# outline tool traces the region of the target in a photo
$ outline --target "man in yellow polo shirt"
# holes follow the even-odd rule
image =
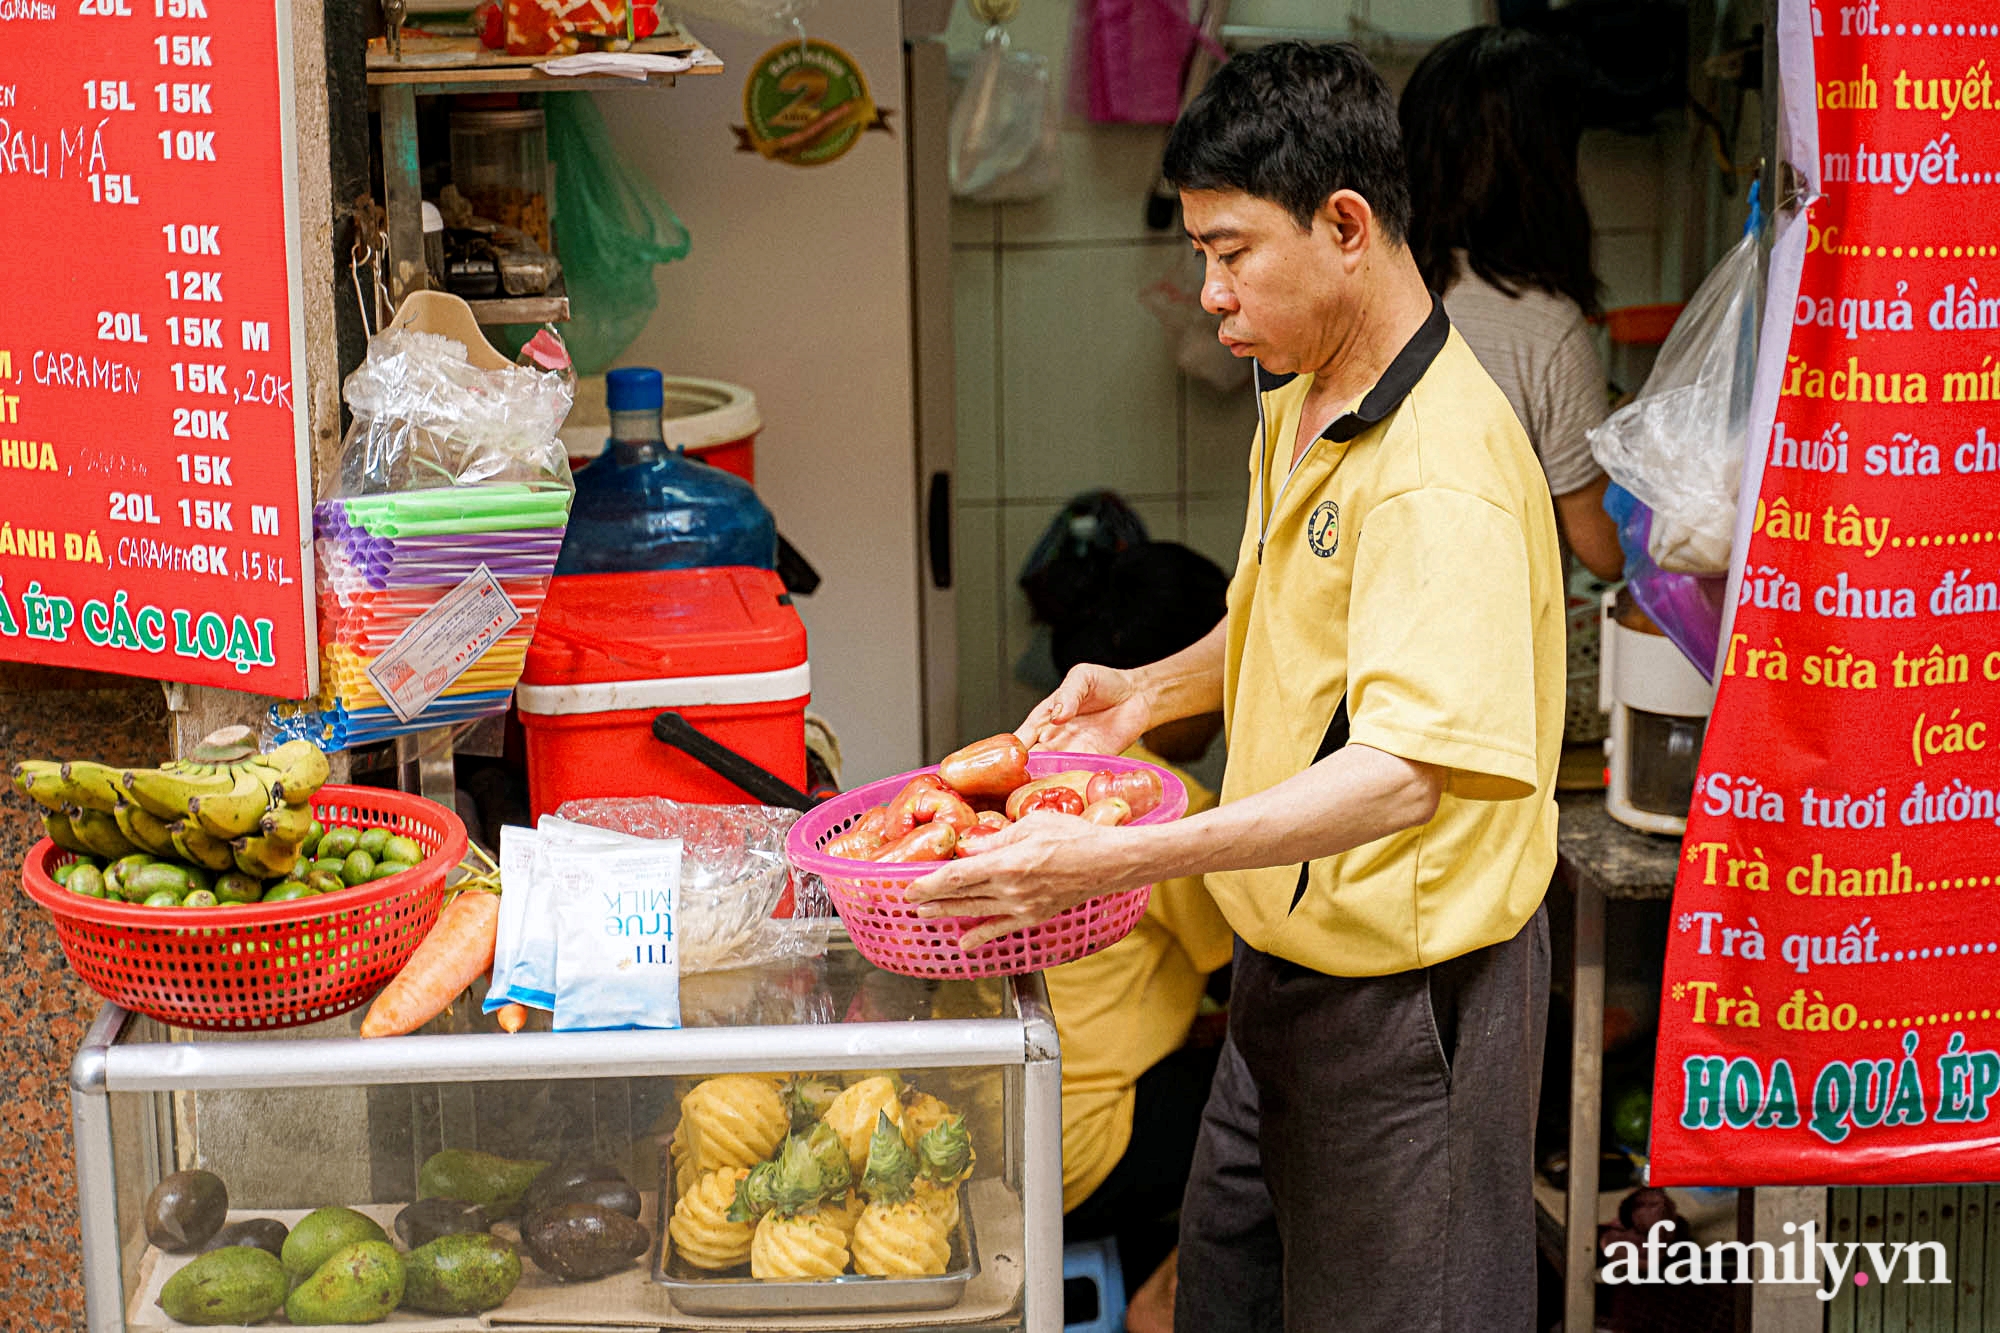
[[[993,917],[962,941],[970,949],[1100,893],[1200,872],[1239,937],[1228,1030],[1183,1208],[1176,1327],[1186,1332],[1531,1330],[1535,1313],[1532,1136],[1547,999],[1548,938],[1541,900],[1555,860],[1554,782],[1564,710],[1564,623],[1558,542],[1547,486],[1520,423],[1424,285],[1405,243],[1409,205],[1394,104],[1380,78],[1353,46],[1279,43],[1233,58],[1183,114],[1168,143],[1165,175],[1180,188],[1186,231],[1207,264],[1203,295],[1233,353],[1254,359],[1262,424],[1252,451],[1250,508],[1225,622],[1194,647],[1136,672],[1080,666],[1024,722],[1020,735],[1039,746],[1116,753],[1152,725],[1222,707],[1230,752],[1220,807],[1168,826],[1107,829],[1055,814],[1025,818],[990,850],[932,874],[908,892],[926,914]]]

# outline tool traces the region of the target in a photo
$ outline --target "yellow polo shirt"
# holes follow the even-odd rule
[[[1075,1209],[1099,1187],[1130,1146],[1138,1076],[1184,1044],[1210,974],[1230,960],[1234,937],[1199,875],[1156,883],[1144,915],[1128,936],[1094,955],[1044,972],[1060,1040],[1064,1211]],[[1135,745],[1126,755],[1170,768],[1187,786],[1190,814],[1214,807],[1217,798],[1184,772]]]
[[[1440,803],[1429,823],[1314,862],[1205,876],[1228,921],[1250,946],[1334,976],[1384,975],[1430,965],[1513,937],[1541,903],[1557,854],[1553,786],[1564,719],[1565,619],[1559,548],[1549,491],[1531,446],[1508,403],[1438,307],[1376,386],[1314,442],[1288,479],[1286,474],[1310,377],[1257,374],[1262,426],[1253,454],[1249,519],[1229,597],[1225,700],[1229,755],[1221,801],[1238,801],[1297,774],[1347,740],[1448,770]]]

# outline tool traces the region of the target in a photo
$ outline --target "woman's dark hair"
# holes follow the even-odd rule
[[[1066,672],[1080,661],[1127,669],[1148,665],[1189,647],[1210,632],[1227,614],[1228,575],[1210,559],[1176,542],[1149,542],[1119,551],[1106,566],[1093,596],[1075,612],[1052,625],[1052,655],[1058,671]]]
[[[1561,47],[1541,36],[1515,29],[1477,27],[1457,33],[1434,48],[1414,71],[1401,97],[1400,118],[1414,210],[1409,245],[1428,287],[1443,293],[1459,276],[1454,250],[1464,250],[1473,273],[1511,297],[1530,287],[1569,298],[1588,314],[1598,311],[1597,282],[1591,263],[1591,224],[1577,177],[1581,89],[1588,74]]]
[[[1163,175],[1178,190],[1236,190],[1282,206],[1302,229],[1310,230],[1314,216],[1330,195],[1345,188],[1366,199],[1389,240],[1401,244],[1409,234],[1410,202],[1393,101],[1380,75],[1357,48],[1347,43],[1311,44],[1287,40],[1235,56],[1217,72],[1177,119],[1166,146]]]

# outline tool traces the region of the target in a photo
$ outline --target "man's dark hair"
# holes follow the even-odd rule
[[[1409,167],[1414,218],[1408,243],[1428,287],[1442,293],[1460,276],[1455,250],[1463,250],[1472,272],[1510,297],[1530,288],[1571,299],[1588,314],[1598,309],[1597,284],[1591,261],[1591,224],[1578,179],[1577,159],[1581,128],[1581,90],[1589,70],[1553,41],[1521,30],[1479,26],[1456,34],[1435,47],[1416,68],[1401,97],[1400,118]]]
[[[1081,661],[1125,670],[1148,665],[1189,647],[1215,628],[1227,613],[1228,576],[1212,561],[1185,546],[1169,542],[1150,542],[1120,551],[1107,565],[1095,596],[1075,615],[1053,625],[1051,648],[1056,668],[1064,673]]]
[[[1327,197],[1344,188],[1366,199],[1387,239],[1400,244],[1408,237],[1411,217],[1408,189],[1394,102],[1384,81],[1358,48],[1348,43],[1313,44],[1287,40],[1239,54],[1218,70],[1176,121],[1165,150],[1164,177],[1180,190],[1234,190],[1278,204],[1306,231]]]

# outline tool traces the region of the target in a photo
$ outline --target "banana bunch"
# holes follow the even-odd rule
[[[49,837],[64,851],[114,860],[137,853],[181,860],[210,871],[240,873],[263,879],[285,876],[296,866],[313,820],[309,799],[330,776],[327,757],[309,741],[291,740],[268,754],[258,754],[248,727],[233,727],[207,736],[190,755],[153,769],[121,769],[90,761],[22,761],[13,767],[14,784],[25,795],[47,808],[42,818]]]

